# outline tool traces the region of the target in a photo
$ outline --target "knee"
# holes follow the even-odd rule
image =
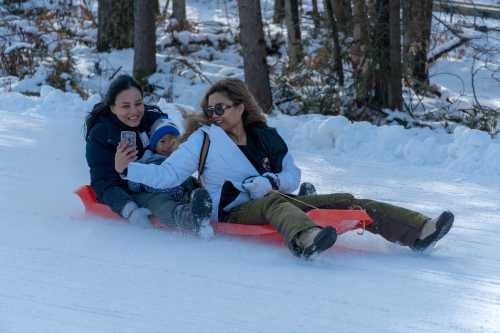
[[[355,198],[352,194],[346,193],[336,193],[329,195],[329,199],[330,203],[333,207],[331,208],[343,209],[347,209],[352,208],[355,203],[356,199]]]
[[[268,202],[268,206],[272,206],[285,202],[287,202],[285,198],[283,196],[276,192],[272,192],[265,197]]]

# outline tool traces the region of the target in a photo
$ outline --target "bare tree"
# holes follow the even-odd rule
[[[390,52],[390,72],[388,96],[388,104],[390,108],[401,110],[402,106],[402,76],[401,53],[401,27],[400,29],[401,21],[401,0],[389,0],[389,8]]]
[[[113,48],[119,49],[132,47],[134,40],[134,0],[125,0],[121,1],[107,0],[98,0],[98,20],[97,43],[97,50],[101,52],[103,51],[107,51]]]
[[[353,39],[352,46],[350,50],[350,57],[353,69],[353,76],[355,87],[355,99],[358,104],[363,104],[367,99],[371,78],[368,63],[369,59],[367,55],[367,51],[369,47],[369,33],[368,35],[369,24],[366,4],[365,0],[353,0]]]
[[[334,70],[336,74],[339,81],[339,85],[342,86],[344,85],[344,74],[342,62],[341,49],[339,38],[338,26],[336,20],[334,16],[332,5],[330,0],[325,0],[324,3],[328,20],[331,30],[333,48],[334,66]]]
[[[350,36],[352,29],[351,22],[352,24],[352,17],[351,0],[329,0],[333,9],[334,14],[340,30],[346,36]]]
[[[312,0],[312,10],[311,15],[313,19],[314,27],[314,32],[316,35],[319,31],[320,27],[320,16],[318,6],[318,1],[316,0]]]
[[[285,0],[275,0],[274,2],[274,6],[273,23],[278,24],[283,22],[285,15]]]
[[[238,0],[238,4],[240,21],[240,40],[243,53],[245,80],[250,90],[256,98],[258,103],[262,108],[264,112],[269,113],[272,109],[272,96],[269,78],[269,71],[266,59],[267,54],[263,28],[260,0]]]
[[[408,9],[407,35],[405,39],[406,58],[405,68],[412,84],[414,88],[419,89],[428,86],[429,80],[428,73],[427,56],[431,31],[433,0],[409,0]]]
[[[302,61],[303,55],[303,50],[300,25],[299,5],[298,0],[285,0],[285,20],[287,28],[288,44],[289,68],[292,69],[296,68],[298,64]]]
[[[172,16],[175,18],[180,26],[183,26],[186,21],[187,21],[186,10],[186,0],[173,0],[172,8],[173,10]]]
[[[149,0],[135,0],[134,12],[135,22],[134,59],[133,70],[135,78],[144,83],[145,79],[150,75],[156,71],[156,46],[155,21],[154,2]]]

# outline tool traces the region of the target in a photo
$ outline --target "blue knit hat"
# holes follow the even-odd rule
[[[167,117],[162,117],[154,122],[152,128],[152,133],[150,139],[149,148],[154,150],[159,140],[163,138],[165,135],[170,134],[176,137],[180,136],[180,132],[174,122],[170,121]]]

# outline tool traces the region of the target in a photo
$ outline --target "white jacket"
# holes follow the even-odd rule
[[[223,209],[228,212],[230,209],[250,200],[248,193],[243,189],[241,184],[247,177],[260,175],[256,169],[239,148],[220,127],[214,125],[202,127],[196,131],[182,144],[160,165],[144,164],[133,162],[129,164],[126,179],[134,182],[138,182],[156,188],[169,188],[180,185],[184,180],[198,170],[199,158],[204,136],[203,131],[209,135],[210,145],[206,160],[204,172],[201,180],[203,185],[209,193],[213,202],[212,220],[218,220],[218,209],[222,187],[226,181],[230,181],[241,193],[235,200]],[[299,187],[301,173],[295,164],[289,151],[283,159],[282,170],[278,175],[281,192],[290,193]]]

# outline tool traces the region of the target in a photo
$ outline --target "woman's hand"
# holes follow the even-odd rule
[[[115,170],[120,174],[127,168],[129,163],[137,159],[138,152],[135,146],[129,146],[126,140],[122,140],[117,147],[117,150],[115,156]]]

